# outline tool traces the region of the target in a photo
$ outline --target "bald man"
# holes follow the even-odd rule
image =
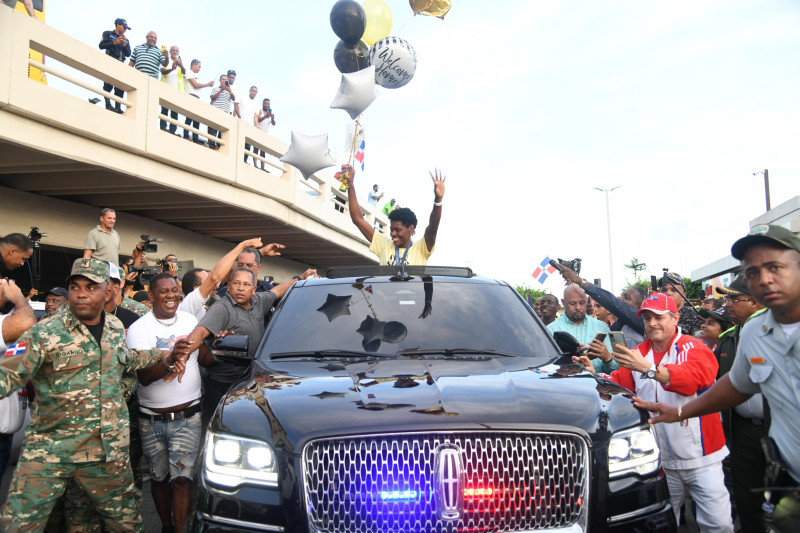
[[[564,331],[573,335],[581,344],[581,351],[585,351],[591,359],[596,372],[605,373],[610,373],[619,368],[619,364],[610,357],[611,348],[609,336],[609,327],[601,321],[587,315],[588,298],[585,291],[575,284],[571,283],[565,287],[562,303],[564,310],[563,315],[546,326],[551,335],[558,331]],[[605,333],[605,338],[603,342],[593,340],[598,333]]]

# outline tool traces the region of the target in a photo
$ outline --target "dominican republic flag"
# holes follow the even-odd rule
[[[365,140],[362,140],[358,150],[356,153],[355,158],[361,165],[362,173],[364,170],[364,156],[365,144]]]
[[[9,356],[18,355],[24,353],[26,349],[26,343],[21,343],[17,344],[14,344],[8,347],[4,353],[4,356]]]
[[[550,259],[549,257],[545,257],[538,267],[535,270],[532,274],[532,277],[536,278],[539,283],[543,284],[549,275],[553,273],[557,269],[549,264]]]

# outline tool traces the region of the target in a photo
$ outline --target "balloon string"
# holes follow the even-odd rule
[[[405,21],[399,29],[395,33],[395,35],[400,35],[402,31],[407,24],[415,14],[412,10],[412,13],[407,17]]]
[[[356,121],[353,139],[351,143],[351,148],[348,159],[347,166],[349,166],[356,152],[355,143],[358,136],[360,119],[360,114]]]

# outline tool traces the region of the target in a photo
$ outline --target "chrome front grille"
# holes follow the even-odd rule
[[[588,450],[585,441],[577,435],[561,433],[452,432],[448,433],[400,434],[323,439],[309,442],[303,450],[303,477],[305,501],[311,532],[359,533],[415,531],[474,532],[518,531],[564,527],[577,523],[585,514],[589,480]]]

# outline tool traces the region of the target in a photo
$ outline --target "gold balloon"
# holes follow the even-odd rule
[[[380,40],[388,36],[391,31],[393,20],[393,14],[389,5],[383,0],[364,0],[361,5],[366,15],[366,28],[361,39],[371,46]]]
[[[443,19],[450,9],[452,4],[452,0],[409,0],[409,3],[415,15],[419,14],[439,17],[439,18]]]

